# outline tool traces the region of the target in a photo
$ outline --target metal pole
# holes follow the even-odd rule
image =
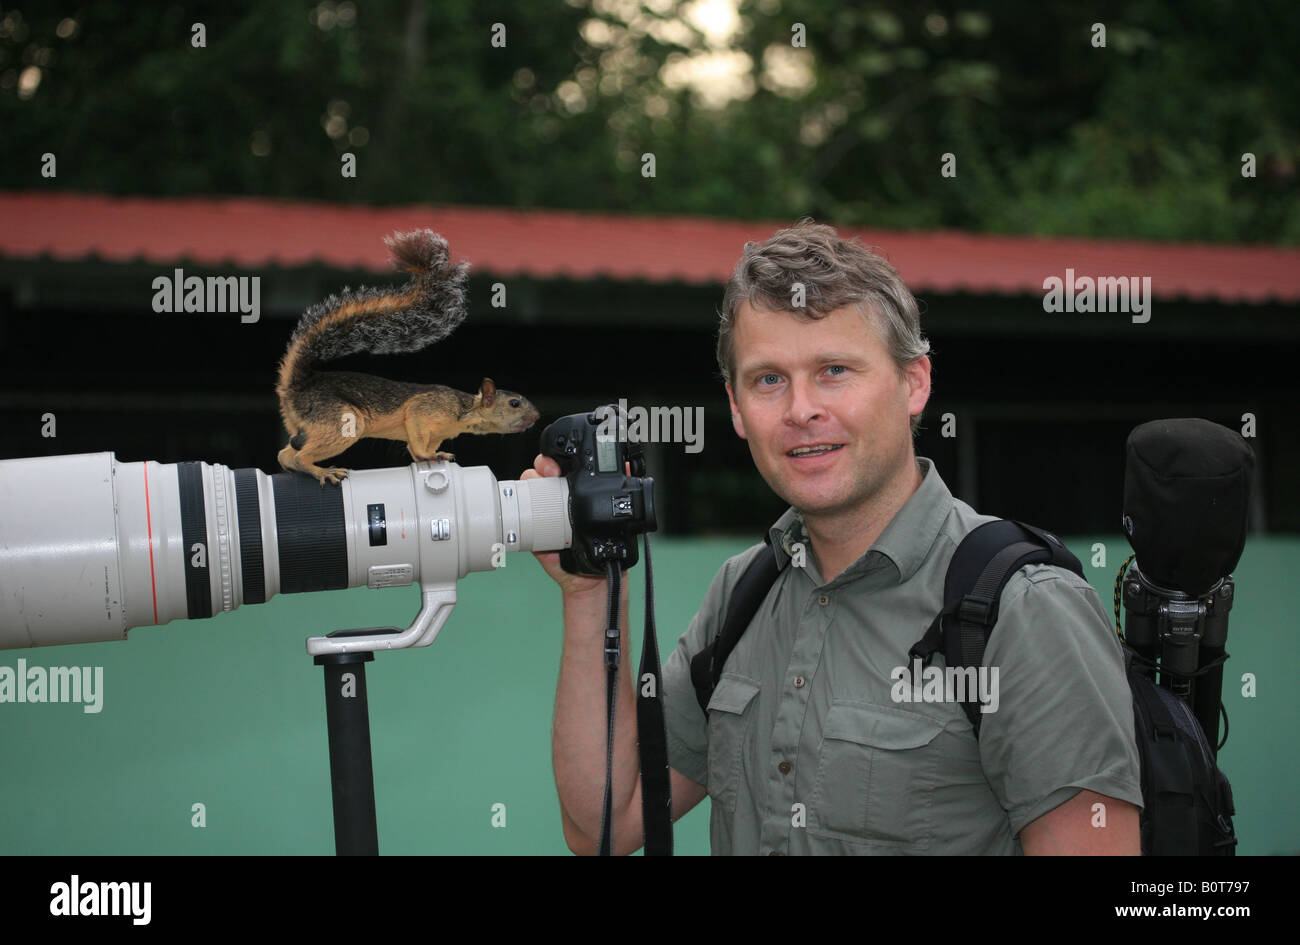
[[[339,856],[378,854],[376,813],[365,670],[365,663],[373,660],[373,653],[367,652],[319,655],[314,658],[314,664],[323,666],[324,674],[336,851]]]

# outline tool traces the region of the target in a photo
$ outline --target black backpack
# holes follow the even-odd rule
[[[1215,761],[1215,754],[1190,708],[1169,690],[1157,685],[1134,666],[1133,653],[1125,644],[1126,672],[1132,694],[1142,785],[1141,844],[1143,855],[1234,855],[1236,842],[1231,816],[1235,813],[1230,785]],[[1011,576],[1028,563],[1046,563],[1066,568],[1083,578],[1082,564],[1053,534],[1016,520],[998,520],[981,525],[966,535],[954,553],[945,578],[944,606],[921,639],[909,649],[909,659],[926,662],[941,649],[948,667],[980,666],[987,641],[997,620],[1001,592]],[[727,614],[715,639],[691,660],[691,677],[701,709],[705,710],[727,659],[780,574],[768,536],[764,548],[744,572],[733,591]],[[978,739],[981,717],[976,700],[961,703]]]

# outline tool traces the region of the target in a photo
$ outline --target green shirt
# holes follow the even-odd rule
[[[804,542],[806,565],[785,567],[726,664],[705,719],[688,676],[690,658],[714,638],[737,580],[762,547],[761,543],[726,561],[706,593],[702,607],[663,667],[669,765],[707,788],[712,803],[711,844],[713,854],[1020,854],[1020,829],[1085,789],[1142,806],[1131,694],[1124,673],[1121,646],[1095,590],[1079,576],[1057,566],[1027,565],[1008,580],[983,665],[997,669],[997,709],[983,714],[979,740],[957,701],[896,701],[916,691],[897,681],[908,654],[941,608],[946,568],[962,536],[991,518],[953,497],[928,458],[917,459],[924,480],[867,553],[828,583],[817,572],[800,514],[790,508],[772,527],[773,546],[782,565]],[[929,665],[943,668],[942,652]]]

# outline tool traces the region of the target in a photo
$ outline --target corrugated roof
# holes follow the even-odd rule
[[[722,284],[729,276],[745,241],[764,238],[789,222],[747,222],[694,217],[641,216],[458,206],[375,207],[243,198],[166,199],[70,193],[0,192],[0,257],[12,259],[101,260],[169,265],[186,262],[209,268],[301,267],[311,265],[380,271],[390,269],[382,237],[396,229],[433,228],[448,238],[456,258],[470,260],[476,272],[505,276]],[[884,252],[916,293],[1042,294],[1044,279],[1073,269],[1077,276],[1150,276],[1155,297],[1254,303],[1300,301],[1300,249],[1287,248],[1024,237],[942,231],[890,231],[839,228]]]

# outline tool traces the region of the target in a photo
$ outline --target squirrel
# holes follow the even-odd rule
[[[485,376],[476,395],[441,386],[395,381],[356,372],[318,372],[315,365],[361,351],[376,354],[414,352],[449,336],[465,317],[465,285],[469,264],[450,265],[448,241],[428,228],[385,237],[395,266],[411,274],[410,282],[397,290],[348,289],[309,308],[299,320],[280,365],[277,388],[281,415],[290,440],[277,456],[281,468],[314,476],[322,483],[339,484],[350,470],[315,465],[339,454],[365,436],[404,441],[414,460],[454,461],[454,454],[439,451],[443,441],[464,433],[513,433],[527,431],[541,415],[529,400],[514,391],[500,390]]]

